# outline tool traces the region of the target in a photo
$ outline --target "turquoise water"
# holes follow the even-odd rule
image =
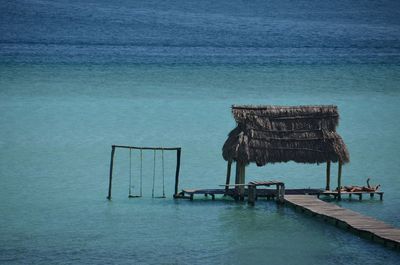
[[[340,201],[340,205],[400,227],[399,160],[400,146],[398,114],[400,99],[400,2],[396,0],[357,1],[349,0],[191,1],[88,0],[84,2],[73,0],[0,0],[0,264],[263,264],[399,264],[400,254],[286,207],[277,207],[274,202],[260,201],[254,208],[228,199],[212,201],[201,196],[194,201],[173,200],[175,153],[165,152],[165,199],[152,199],[153,152],[145,152],[143,158],[143,199],[128,199],[129,181],[129,151],[117,150],[115,161],[113,201],[106,201],[111,144],[150,146],[182,146],[181,188],[216,188],[225,181],[226,162],[222,158],[222,145],[235,124],[230,111],[231,104],[272,104],[276,105],[337,104],[341,117],[338,129],[349,149],[351,162],[343,168],[343,185],[364,185],[368,176],[385,191],[384,200]],[[325,165],[309,165],[286,163],[257,168],[254,164],[247,168],[247,179],[282,179],[288,188],[325,187]],[[132,152],[132,190],[137,195],[139,187],[140,153]],[[162,155],[157,152],[155,194],[162,195]],[[331,173],[336,176],[336,164]]]
[[[210,65],[120,65],[2,64],[0,68],[0,166],[1,190],[0,197],[0,261],[6,264],[97,264],[101,263],[130,264],[197,264],[201,263],[240,264],[264,263],[289,264],[339,264],[344,263],[359,264],[398,264],[400,254],[286,207],[277,207],[274,202],[261,201],[254,207],[228,200],[211,200],[200,197],[194,201],[172,200],[174,177],[174,153],[165,153],[166,199],[151,199],[153,152],[144,153],[144,198],[128,200],[129,152],[117,150],[112,202],[106,201],[111,144],[182,147],[181,188],[211,188],[224,183],[226,163],[222,158],[221,149],[228,133],[235,125],[229,109],[232,104],[338,104],[341,117],[338,129],[350,151],[351,162],[343,168],[343,184],[364,185],[367,176],[372,176],[372,183],[380,183],[385,193],[384,200],[342,201],[341,205],[400,227],[400,184],[398,180],[400,147],[398,113],[400,98],[400,67],[396,65],[348,65]],[[281,179],[290,187],[324,187],[325,166],[285,163],[258,168],[252,165],[247,168],[248,179]],[[133,184],[138,185],[139,153],[132,153]],[[161,195],[161,156],[157,154],[156,194]]]

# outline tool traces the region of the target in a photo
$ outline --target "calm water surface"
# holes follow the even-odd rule
[[[345,262],[352,255],[354,264],[383,262],[396,265],[400,257],[397,253],[287,208],[280,208],[271,202],[259,202],[254,208],[227,200],[212,201],[201,198],[193,202],[172,200],[174,172],[174,154],[165,153],[166,199],[151,199],[153,153],[144,153],[144,199],[128,199],[129,152],[117,150],[113,202],[106,201],[110,144],[179,146],[183,147],[181,187],[215,187],[224,182],[226,164],[221,155],[221,148],[227,134],[235,125],[230,113],[230,105],[234,103],[273,104],[338,104],[341,116],[339,129],[351,153],[351,164],[344,166],[344,183],[363,185],[367,176],[372,176],[372,182],[381,184],[385,193],[385,200],[343,201],[341,205],[380,219],[400,227],[398,182],[400,141],[397,136],[400,126],[397,120],[399,102],[399,66],[272,66],[249,67],[121,66],[90,66],[6,65],[1,67],[0,163],[2,186],[0,209],[1,260],[10,263],[143,263],[158,264],[210,262],[233,263],[262,262],[267,259],[281,264],[295,262],[302,264],[323,260],[327,264]],[[285,163],[258,168],[252,164],[248,169],[248,179],[281,179],[290,187],[324,187],[324,166]],[[138,188],[139,154],[134,152],[132,156],[133,184]],[[157,154],[156,194],[161,195],[161,156]],[[375,259],[367,260],[363,257],[372,253]]]
[[[143,199],[128,199],[129,179],[129,153],[125,150],[117,150],[112,202],[106,201],[111,144],[182,147],[181,188],[212,188],[224,183],[226,163],[222,158],[221,149],[229,131],[236,126],[229,109],[232,104],[267,104],[288,105],[311,104],[337,104],[341,117],[338,129],[350,151],[351,162],[343,168],[344,185],[364,185],[367,177],[371,175],[373,184],[380,183],[385,193],[384,200],[342,201],[340,205],[400,227],[400,182],[398,178],[400,146],[398,112],[400,101],[400,9],[398,1],[251,1],[175,1],[171,2],[105,1],[17,1],[0,1],[0,263],[9,264],[256,264],[399,264],[400,254],[286,207],[279,207],[273,202],[261,201],[253,208],[227,199],[213,201],[200,197],[196,201],[172,200],[175,161],[173,153],[165,152],[165,199],[152,199],[153,152],[143,154]],[[282,179],[289,188],[324,187],[326,165],[309,165],[286,163],[257,168],[254,164],[247,168],[247,179]],[[132,152],[132,184],[135,194],[139,188],[139,152]],[[155,194],[162,195],[161,154],[157,152]],[[331,174],[336,175],[336,164]]]

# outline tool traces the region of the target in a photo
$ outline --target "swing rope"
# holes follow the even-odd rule
[[[131,159],[131,149],[129,149],[129,196],[131,196],[132,178],[132,174]]]
[[[156,150],[153,150],[153,162],[152,193],[152,198],[166,198],[165,193],[165,168],[164,149],[161,149],[161,155],[162,163],[161,161],[162,171],[162,196],[156,197],[155,194],[155,182],[156,178],[157,154]],[[140,149],[140,176],[139,174],[140,182],[140,191],[139,195],[132,195],[132,191],[133,193],[135,192],[131,190],[136,186],[132,185],[132,152],[130,148],[129,153],[129,197],[142,197],[143,185],[143,149]]]
[[[140,197],[142,197],[142,182],[143,170],[142,170],[143,168],[142,163],[143,165],[142,161],[143,163],[143,151],[144,150],[140,149]]]
[[[152,198],[154,198],[154,193],[155,183],[155,179],[156,163],[156,150],[152,151],[154,152],[153,159],[153,178],[152,193]]]
[[[164,151],[162,148],[162,176],[163,192],[163,196],[161,197],[165,198],[165,177],[164,162]]]

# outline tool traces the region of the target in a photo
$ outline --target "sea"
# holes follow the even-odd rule
[[[298,0],[141,1],[127,0],[106,1],[102,0],[0,0],[0,264],[342,264],[400,264],[400,252],[365,239],[286,206],[278,205],[273,201],[259,200],[254,207],[226,198],[195,197],[194,201],[173,199],[176,158],[175,151],[145,151],[117,149],[115,153],[112,200],[107,200],[111,145],[182,147],[179,188],[219,188],[225,181],[227,163],[222,157],[222,147],[229,133],[236,125],[231,113],[232,104],[277,105],[333,104],[338,106],[340,117],[338,131],[350,151],[350,162],[343,167],[342,184],[364,186],[368,177],[385,192],[383,199],[329,201],[400,228],[400,120],[400,2],[396,0],[334,0],[330,1]],[[301,164],[289,162],[258,167],[252,164],[246,168],[246,181],[278,179],[284,181],[287,188],[325,188],[325,164]],[[332,164],[332,187],[336,186],[337,164]],[[128,194],[139,195],[142,190],[142,198],[128,198]]]

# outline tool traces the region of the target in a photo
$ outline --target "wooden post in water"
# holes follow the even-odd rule
[[[239,176],[239,162],[236,161],[235,178],[235,184],[239,184],[240,183]],[[234,194],[234,199],[237,200],[239,199],[240,192],[239,190],[239,186],[235,186],[234,188],[235,192],[234,191],[235,196]]]
[[[225,193],[227,193],[229,189],[230,180],[231,174],[231,169],[232,161],[230,160],[229,162],[228,160],[227,169],[226,184],[225,189]]]
[[[256,195],[257,197],[257,192],[256,185],[248,185],[248,204],[253,206],[255,205]]]
[[[282,204],[284,203],[285,188],[285,184],[283,183],[278,185],[280,186],[279,190],[280,191],[279,193],[279,198],[278,202]]]
[[[177,151],[177,162],[176,166],[175,183],[175,187],[174,196],[172,197],[177,198],[179,196],[178,193],[179,178],[180,166],[181,152],[181,148],[178,148]]]
[[[244,184],[245,182],[245,164],[244,164],[240,162],[236,162],[236,173],[235,184]],[[237,186],[236,188],[238,192],[240,199],[243,200],[244,198],[244,191],[245,187],[243,185],[241,186]]]
[[[331,161],[329,160],[327,161],[326,170],[326,188],[325,188],[328,192],[330,189],[330,171]]]
[[[239,179],[239,162],[236,161],[236,165],[235,176],[235,184],[239,184],[240,180]],[[235,186],[235,190],[236,189],[239,187]]]
[[[111,155],[110,164],[109,181],[109,186],[107,199],[110,200],[111,200],[111,196],[112,182],[113,166],[114,157],[115,151],[115,147],[116,146],[112,145]]]
[[[338,200],[341,200],[341,182],[342,168],[342,164],[340,160],[339,159],[338,170]]]
[[[244,184],[244,183],[246,180],[246,167],[243,163],[240,168],[240,184]],[[240,186],[240,194],[241,198],[239,199],[244,200],[244,194],[245,186]]]

